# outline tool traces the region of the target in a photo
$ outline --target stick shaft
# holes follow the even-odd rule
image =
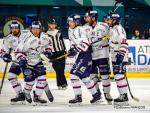
[[[0,87],[0,95],[3,87],[3,86],[6,74],[8,66],[9,63],[7,61],[3,75],[2,81]],[[9,55],[11,52],[11,48],[9,48]]]

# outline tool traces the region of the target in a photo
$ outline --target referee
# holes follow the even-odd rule
[[[66,54],[66,48],[63,40],[63,36],[61,32],[57,29],[57,24],[55,19],[52,18],[48,20],[48,29],[47,33],[50,39],[52,44],[51,43],[52,47],[52,54],[53,52],[51,59],[53,59],[61,56],[65,54]],[[67,82],[64,74],[65,66],[65,64],[66,58],[64,57],[60,59],[53,62],[52,61],[52,65],[56,73],[56,75],[57,85],[59,90],[62,89],[66,89],[68,85],[67,86]]]

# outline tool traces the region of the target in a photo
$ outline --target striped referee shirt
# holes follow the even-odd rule
[[[52,51],[53,52],[65,51],[66,49],[63,38],[63,36],[59,30],[56,29],[53,31],[48,30],[47,32],[48,36],[50,38],[52,45],[52,49],[51,47]]]

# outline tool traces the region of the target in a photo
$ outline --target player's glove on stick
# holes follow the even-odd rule
[[[68,52],[68,56],[76,56],[78,52],[79,51],[75,48],[71,48]]]
[[[22,68],[27,68],[28,64],[27,60],[25,59],[21,59],[19,62],[19,66]]]
[[[53,53],[51,52],[46,51],[45,53],[44,51],[44,54],[47,58],[52,59]]]
[[[124,53],[117,53],[116,58],[116,64],[118,64],[118,65],[122,64],[124,57]]]
[[[7,53],[3,55],[3,59],[4,61],[9,63],[10,61],[11,63],[12,57],[10,54]]]

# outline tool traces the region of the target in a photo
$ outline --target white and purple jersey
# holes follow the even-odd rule
[[[92,45],[92,51],[93,49],[92,56],[92,60],[95,60],[104,58],[108,58],[109,56],[109,42],[108,40],[104,40],[98,41],[105,36],[107,36],[109,33],[109,26],[105,23],[101,22],[97,22],[96,26],[93,28],[87,24],[84,26],[84,30],[87,32],[87,36],[90,41],[90,42]]]
[[[87,38],[85,33],[82,27],[80,26],[75,27],[77,28],[71,29],[69,28],[68,32],[70,43],[71,46],[69,47],[76,47],[74,48],[78,49],[79,52],[86,52],[89,47],[89,42],[88,38]]]
[[[109,41],[110,45],[110,49],[111,55],[112,59],[111,57],[112,61],[116,61],[116,57],[117,53],[121,52],[122,53],[125,55],[124,58],[123,62],[124,60],[124,62],[128,61],[128,45],[126,37],[126,33],[124,29],[120,23],[119,25],[115,25],[110,31],[110,34],[112,34],[112,36]]]
[[[18,61],[19,60],[23,58],[26,58],[28,62],[29,65],[35,65],[39,63],[40,61],[41,63],[41,59],[40,55],[42,51],[41,48],[41,43],[39,38],[34,36],[29,30],[23,37],[24,37],[20,42],[16,49],[15,50],[15,57]]]

